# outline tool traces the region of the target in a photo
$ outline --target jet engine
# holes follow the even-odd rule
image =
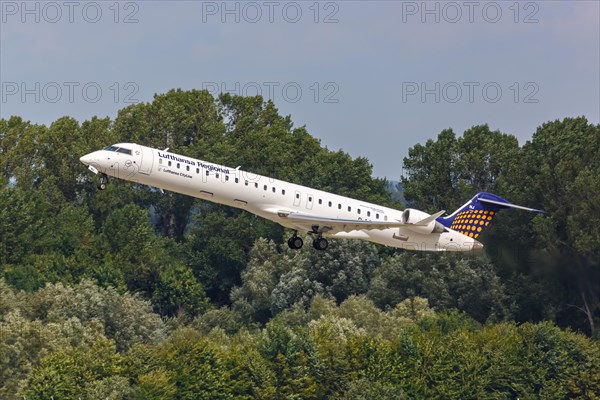
[[[404,210],[401,217],[401,223],[406,224],[406,228],[415,232],[422,234],[443,233],[445,229],[443,225],[435,220],[432,216],[419,210],[409,208]]]

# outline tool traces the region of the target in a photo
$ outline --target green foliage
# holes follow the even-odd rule
[[[42,360],[39,366],[34,369],[30,375],[27,387],[21,394],[24,398],[35,399],[64,398],[74,398],[101,393],[115,399],[125,399],[130,389],[126,382],[118,377],[121,367],[122,357],[115,352],[114,343],[107,339],[98,339],[89,346],[83,347],[70,347],[59,350],[49,355]],[[118,387],[113,386],[115,382],[120,382]]]
[[[510,310],[508,304],[508,299],[503,286],[490,263],[480,258],[465,258],[448,255],[443,257],[410,253],[400,253],[387,259],[374,272],[368,295],[380,307],[392,307],[403,300],[419,296],[426,298],[434,309],[447,309],[454,308],[464,311],[481,322],[503,320],[510,317]]]
[[[158,235],[151,224],[148,211],[132,204],[130,204],[111,213],[106,219],[99,234],[92,241],[94,256],[103,267],[100,271],[90,274],[100,282],[120,287],[125,287],[130,290],[150,294],[159,282],[161,269],[178,262],[178,245]]]
[[[346,240],[332,240],[328,252],[318,253],[309,248],[304,248],[299,251],[284,250],[280,252],[275,243],[259,240],[251,252],[248,266],[242,275],[242,285],[233,290],[231,296],[234,308],[251,313],[255,320],[262,322],[298,303],[307,306],[315,295],[319,294],[334,297],[339,303],[352,295],[364,293],[368,289],[371,274],[381,261],[375,245],[366,242]]]
[[[168,400],[173,399],[177,392],[177,388],[170,375],[166,370],[159,368],[139,376],[137,379],[137,387],[141,398],[151,400]]]
[[[443,130],[438,136],[436,141],[428,140],[425,146],[418,144],[409,149],[409,155],[404,160],[404,175],[402,181],[406,198],[413,207],[434,212],[441,209],[450,210],[457,209],[465,200],[480,191],[502,192],[504,188],[503,179],[517,158],[519,150],[517,139],[513,136],[490,130],[487,125],[475,126],[464,132],[463,136],[458,138],[451,129]]]
[[[342,398],[345,400],[368,400],[372,399],[391,400],[401,400],[405,398],[402,390],[396,386],[391,384],[386,384],[378,382],[373,382],[366,379],[362,379],[350,383],[348,389],[344,394]]]
[[[251,245],[261,236],[270,237],[281,237],[282,229],[271,222],[265,221],[255,216],[237,211],[223,210],[219,207],[210,205],[202,207],[194,225],[186,238],[192,269],[213,301],[220,303],[227,303],[230,291],[240,280],[240,274],[248,262]]]
[[[424,145],[417,145],[409,150],[409,155],[404,161],[405,176],[403,182],[406,197],[410,204],[424,208],[453,210],[478,191],[491,191],[503,196],[518,204],[529,204],[549,212],[545,216],[523,213],[518,211],[501,213],[483,238],[495,244],[489,255],[499,276],[505,279],[514,304],[510,308],[519,321],[553,319],[595,335],[600,317],[600,274],[598,253],[600,213],[596,199],[600,196],[600,165],[597,155],[600,151],[600,125],[592,125],[583,117],[552,121],[541,125],[526,144],[520,148],[513,136],[490,131],[487,125],[473,127],[458,138],[449,129],[441,132],[436,141],[430,140]]]
[[[45,305],[43,299],[53,298],[46,288],[32,294],[12,292],[4,286],[8,314],[3,314],[0,329],[12,335],[0,337],[0,373],[2,377],[1,396],[10,398],[13,394],[35,399],[58,398],[165,399],[212,398],[369,398],[376,395],[391,398],[596,398],[600,392],[600,348],[598,342],[548,323],[516,325],[512,323],[480,325],[462,313],[433,313],[424,299],[406,300],[387,312],[382,312],[365,297],[350,297],[339,306],[323,297],[314,297],[309,308],[293,311],[301,323],[289,325],[290,311],[268,322],[266,327],[252,334],[242,329],[229,335],[215,327],[208,335],[188,327],[176,330],[158,344],[137,337],[127,353],[119,351],[114,341],[105,337],[102,319],[94,318],[83,324],[85,314],[96,314],[89,302],[106,302],[88,287],[80,289],[85,297],[72,292],[73,301],[81,305],[82,313],[76,317],[70,312],[57,312],[57,304]]]
[[[308,246],[295,252],[282,245],[289,235],[278,225],[241,211],[114,179],[105,191],[96,191],[94,177],[77,161],[82,154],[122,141],[175,149],[179,153],[392,207],[385,180],[373,178],[369,160],[321,147],[320,142],[262,98],[224,94],[215,99],[206,91],[179,89],[156,95],[152,102],[132,105],[120,110],[115,120],[94,117],[81,123],[65,116],[47,126],[33,124],[18,117],[0,120],[0,398],[104,398],[108,399],[277,398],[389,399],[408,398],[600,398],[600,350],[597,339],[600,320],[599,216],[600,180],[600,128],[581,117],[547,122],[538,128],[530,141],[520,148],[515,137],[480,125],[457,135],[447,128],[435,140],[413,146],[404,162],[404,193],[410,205],[428,211],[453,210],[478,191],[492,191],[514,202],[547,210],[547,217],[516,211],[501,213],[481,240],[489,244],[486,256],[399,253],[361,241],[331,240],[328,252],[315,252]],[[597,338],[591,339],[541,320],[550,320]]]
[[[139,391],[133,388],[130,384],[128,379],[124,377],[116,375],[100,380],[93,381],[86,384],[84,388],[85,397],[91,399],[118,400],[128,400],[134,398],[138,395]]]
[[[160,271],[159,280],[153,292],[153,302],[158,305],[160,313],[164,315],[187,315],[194,316],[204,311],[208,308],[208,302],[203,288],[197,281],[189,267],[179,266],[174,267],[169,267]]]
[[[203,314],[195,318],[190,325],[191,326],[202,333],[207,334],[215,328],[217,328],[228,334],[233,334],[239,331],[242,327],[251,328],[253,324],[247,323],[243,323],[248,321],[247,317],[235,311],[228,307],[221,307],[221,308],[209,310]]]
[[[32,373],[32,369],[39,364],[41,358],[53,351],[69,346],[77,346],[88,347],[97,339],[102,337],[102,326],[94,322],[84,325],[76,318],[65,319],[54,323],[44,323],[38,320],[32,320],[24,316],[20,311],[16,310],[4,316],[0,322],[0,383],[0,398],[11,398],[16,393],[18,388],[26,379],[28,375]]]
[[[167,342],[162,344],[159,350],[159,356],[164,367],[171,375],[177,390],[175,399],[191,399],[200,398],[223,399],[231,398],[225,370],[220,353],[216,346],[207,340],[200,337],[193,331],[184,329],[173,333]]]
[[[20,186],[0,188],[0,234],[2,238],[0,245],[0,265],[26,265],[37,256],[51,255],[62,257],[73,256],[74,252],[83,246],[82,239],[92,231],[92,221],[84,210],[64,201],[62,197],[50,183],[36,191],[22,189]],[[35,283],[22,285],[28,289],[35,289]]]
[[[135,343],[154,342],[162,338],[165,332],[165,326],[159,316],[153,313],[149,302],[128,293],[121,295],[113,288],[102,288],[89,281],[85,281],[73,287],[65,287],[61,284],[49,285],[26,297],[20,306],[23,313],[33,320],[39,320],[45,323],[53,323],[74,318],[83,323],[99,323],[107,337],[113,339],[118,349],[123,350],[127,349]]]

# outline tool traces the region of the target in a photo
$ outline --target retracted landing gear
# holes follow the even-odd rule
[[[326,250],[328,246],[328,242],[325,238],[321,237],[316,237],[313,241],[313,246],[316,250],[320,250],[321,251]]]
[[[99,174],[99,181],[98,186],[97,186],[99,190],[105,190],[107,186],[108,182],[108,176],[104,174]]]
[[[288,244],[289,248],[296,250],[300,249],[303,245],[303,239],[297,236],[297,232],[294,232],[293,236],[288,240]]]

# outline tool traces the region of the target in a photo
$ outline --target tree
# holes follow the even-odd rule
[[[106,337],[114,340],[118,350],[126,350],[134,344],[140,342],[153,343],[163,338],[165,331],[165,325],[158,315],[153,313],[149,302],[141,299],[136,295],[126,293],[121,295],[113,288],[101,288],[89,280],[85,280],[73,287],[66,287],[61,284],[49,284],[31,295],[22,307],[23,313],[33,320],[40,320],[46,323],[55,323],[72,318],[76,318],[83,323],[99,322]]]
[[[492,265],[481,258],[464,258],[460,256],[444,256],[415,254],[404,252],[386,259],[374,272],[368,295],[378,306],[385,308],[394,306],[403,300],[418,296],[426,298],[434,309],[439,310],[455,308],[466,312],[480,322],[504,320],[511,316],[510,303],[502,283],[495,273]]]
[[[189,399],[198,398],[227,399],[231,398],[229,387],[230,383],[227,378],[227,373],[224,368],[224,357],[211,342],[198,336],[195,332],[188,329],[184,329],[174,332],[166,342],[161,345],[159,353],[161,364],[172,374],[177,391],[173,399]]]
[[[209,306],[204,290],[198,282],[189,267],[181,266],[169,267],[160,271],[159,280],[153,291],[153,302],[156,306],[162,315],[177,316],[182,316],[188,314],[192,317],[207,310]]]
[[[597,228],[598,224],[597,199],[600,194],[600,185],[599,181],[600,165],[597,155],[600,150],[600,125],[591,125],[584,116],[549,122],[538,127],[532,139],[523,146],[523,158],[521,166],[524,172],[520,190],[523,195],[537,200],[548,213],[547,218],[534,220],[535,240],[538,247],[551,254],[552,264],[559,260],[562,264],[558,265],[559,280],[565,289],[565,298],[560,302],[576,306],[564,309],[560,319],[566,318],[567,325],[582,326],[570,318],[574,309],[583,311],[587,324],[587,330],[591,335],[595,335],[597,322],[600,318],[600,283],[599,255],[595,244],[600,242],[600,232]]]
[[[404,160],[402,181],[407,201],[411,206],[433,212],[443,209],[453,211],[476,193],[482,191],[496,192],[505,190],[504,179],[511,169],[519,153],[518,141],[514,136],[501,133],[500,131],[491,131],[487,125],[479,125],[466,130],[458,139],[451,129],[443,130],[438,136],[436,141],[430,139],[424,146],[419,144],[409,149],[409,155]]]
[[[319,294],[334,298],[340,303],[351,295],[362,294],[368,290],[371,273],[381,262],[376,246],[367,242],[344,240],[332,240],[328,252],[315,252],[307,246],[299,251],[287,250],[280,252],[275,244],[258,240],[251,253],[248,265],[242,276],[242,285],[231,291],[234,308],[248,305],[256,321],[264,323],[270,316],[274,316],[298,303],[307,308],[313,297]]]
[[[93,257],[107,269],[116,269],[116,271],[110,271],[102,270],[102,275],[95,273],[91,275],[105,284],[112,284],[111,280],[107,281],[102,280],[105,276],[109,278],[122,276],[124,280],[124,286],[131,291],[140,291],[150,297],[152,291],[159,279],[160,271],[169,265],[180,263],[179,255],[180,251],[178,246],[173,241],[159,236],[150,222],[149,212],[134,204],[129,204],[111,213],[105,221],[99,234],[92,243]]]
[[[250,249],[255,241],[261,236],[280,238],[282,229],[271,222],[249,214],[223,207],[203,204],[200,209],[201,213],[194,220],[194,225],[188,234],[186,246],[191,267],[213,302],[220,305],[229,303],[229,295],[232,288],[240,282],[240,274],[248,262]]]
[[[38,367],[33,370],[29,377],[26,387],[18,395],[31,399],[68,398],[76,398],[86,394],[101,393],[110,395],[117,399],[125,399],[130,390],[126,382],[116,377],[120,368],[122,357],[116,353],[114,343],[105,338],[98,338],[90,347],[68,347],[60,349],[44,358]],[[117,388],[101,383],[105,379],[109,379],[113,384],[117,382],[123,387]]]

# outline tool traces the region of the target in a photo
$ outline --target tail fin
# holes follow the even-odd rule
[[[513,204],[493,194],[483,192],[478,193],[466,203],[447,217],[438,218],[437,221],[446,227],[452,229],[470,237],[477,238],[481,233],[490,223],[499,210],[507,208],[514,208],[541,213],[545,213],[544,211]]]

